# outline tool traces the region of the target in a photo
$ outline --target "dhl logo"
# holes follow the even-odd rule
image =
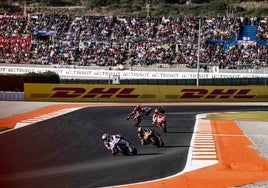
[[[217,98],[223,98],[221,99],[233,97],[234,98],[243,98],[241,99],[249,98],[253,98],[256,96],[254,95],[249,95],[249,91],[250,93],[251,89],[215,89],[211,91],[211,92],[206,89],[182,89],[181,91],[183,94],[179,97],[182,98],[204,98],[210,99]]]
[[[72,98],[79,97],[79,96],[83,98],[93,98],[100,94],[99,98],[110,98],[114,95],[118,98],[137,98],[141,95],[135,95],[130,93],[136,89],[134,88],[123,88],[125,89],[117,88],[110,88],[106,90],[104,89],[106,88],[94,88],[87,92],[86,93],[86,89],[82,88],[76,88],[60,87],[56,87],[51,90],[56,91],[53,95],[49,96],[52,98]]]
[[[79,98],[77,97],[86,98],[93,98],[97,97],[102,98],[113,98],[111,97],[120,98],[150,98],[152,99],[157,97],[156,94],[141,94],[138,89],[134,88],[125,88],[113,87],[107,88],[99,87],[93,88],[87,91],[88,90],[84,88],[66,87],[55,87],[51,90],[55,93],[45,94],[31,94],[31,98],[39,98],[43,97],[56,98]],[[181,89],[178,93],[175,91],[176,94],[165,94],[164,97],[166,99],[202,99],[200,98],[207,99],[227,99],[231,98],[240,99],[252,99],[256,97],[260,98],[268,98],[268,96],[259,96],[250,94],[251,89],[240,89],[242,88],[234,89],[212,89],[208,90],[208,89],[201,88],[199,89]],[[134,94],[135,89],[138,94]],[[174,93],[174,90],[171,91]]]

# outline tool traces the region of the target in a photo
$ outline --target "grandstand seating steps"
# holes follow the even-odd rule
[[[256,36],[258,28],[256,25],[244,25],[242,28],[238,38],[238,40],[242,40],[257,41],[257,34]]]
[[[256,41],[258,45],[266,45],[267,43],[267,41],[260,39],[257,38],[257,36],[258,26],[254,25],[244,25],[241,29],[240,33],[237,39],[233,39],[226,41],[225,45],[224,46],[224,51],[228,49],[231,46],[233,46],[237,44],[238,42],[238,40],[249,41]]]

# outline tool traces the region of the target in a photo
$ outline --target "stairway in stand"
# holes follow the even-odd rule
[[[238,39],[239,40],[255,41],[257,41],[257,31],[258,27],[255,25],[244,25],[241,29]]]

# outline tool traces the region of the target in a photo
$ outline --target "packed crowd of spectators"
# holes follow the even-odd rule
[[[201,18],[195,17],[160,17],[162,18],[150,17],[145,18],[137,17],[120,18],[112,16],[106,17],[90,16],[72,17],[68,15],[44,14],[33,14],[28,16],[6,15],[0,15],[0,63],[41,64],[50,64],[86,66],[92,65],[107,66],[113,66],[122,65],[127,66],[140,65],[138,66],[185,64],[189,67],[196,67],[199,53],[199,61],[203,64],[216,65],[222,68],[238,68],[244,65],[261,66],[266,66],[268,62],[268,45],[258,45],[255,43],[235,45],[224,50],[223,44],[217,43],[208,43],[207,41],[219,40],[224,41],[238,37],[242,24],[258,25],[257,36],[264,41],[268,41],[268,22],[267,18],[257,18],[237,17],[233,18],[221,17],[214,18],[208,17]]]

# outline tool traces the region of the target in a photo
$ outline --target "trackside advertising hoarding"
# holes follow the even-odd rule
[[[24,84],[24,100],[27,101],[75,102],[268,102],[268,87],[263,86],[182,86],[144,85],[117,85],[95,84],[34,84]]]
[[[45,68],[35,67],[27,67],[5,66],[0,66],[0,74],[23,74],[32,72],[37,73],[42,73],[47,71],[51,71],[56,73],[62,78],[68,78],[72,79],[76,78],[81,79],[110,79],[114,76],[119,76],[121,80],[126,79],[197,79],[197,72],[171,72],[149,71],[142,71],[120,70],[96,70],[88,68],[89,69],[69,68],[53,68],[49,67]],[[206,79],[223,78],[221,79],[230,78],[266,78],[267,74],[243,73],[237,73],[239,72],[231,73],[221,73],[217,72],[213,73],[213,72],[209,73],[199,72],[199,79]]]

